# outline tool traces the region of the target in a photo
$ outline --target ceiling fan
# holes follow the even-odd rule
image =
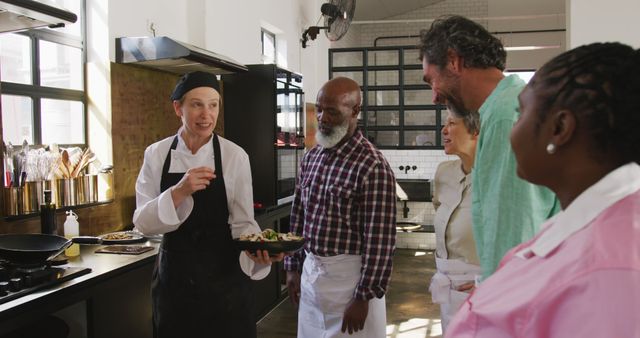
[[[324,17],[324,26],[309,26],[302,34],[302,47],[306,48],[308,40],[315,40],[320,31],[321,30],[325,30],[325,34],[330,41],[336,41],[343,37],[346,34],[355,12],[355,0],[330,0],[329,2],[322,4],[321,9],[322,17]]]

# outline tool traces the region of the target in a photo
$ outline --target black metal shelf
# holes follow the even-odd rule
[[[280,199],[288,197],[282,187],[282,181],[288,177],[280,177],[279,172],[294,173],[299,165],[294,161],[278,161],[283,156],[289,156],[292,152],[296,161],[304,148],[303,132],[304,101],[301,75],[281,68],[273,64],[248,65],[249,71],[244,73],[228,74],[222,76],[225,93],[225,110],[234,113],[225,115],[225,137],[243,148],[249,156],[252,178],[254,202],[261,204],[267,208],[277,205]],[[278,126],[279,114],[295,115],[295,121],[283,131],[284,126]],[[247,100],[247,92],[253,93],[251,100]],[[290,145],[292,140],[298,145]],[[290,99],[283,99],[288,94]]]

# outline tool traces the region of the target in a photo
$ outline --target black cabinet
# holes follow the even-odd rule
[[[299,163],[304,149],[303,107],[304,99],[301,75],[278,67],[272,64],[264,65],[248,65],[249,72],[223,75],[224,133],[225,137],[242,147],[248,154],[250,159],[254,192],[254,201],[264,208],[285,204],[292,200]]]
[[[90,300],[91,307],[89,312],[91,337],[95,338],[106,337],[121,337],[125,335],[131,337],[153,337],[151,293],[152,274],[154,266],[154,259],[137,268],[112,278],[106,282],[97,285]]]

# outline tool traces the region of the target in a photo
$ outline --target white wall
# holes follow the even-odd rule
[[[243,64],[262,64],[261,51],[261,28],[265,28],[275,34],[278,53],[278,64],[293,71],[303,74],[306,100],[313,102],[318,87],[327,80],[327,56],[328,42],[324,39],[318,39],[303,50],[300,41],[303,30],[310,25],[314,25],[320,13],[321,0],[266,0],[220,1],[191,0],[187,1],[156,0],[110,0],[108,13],[110,56],[111,60],[115,60],[114,38],[124,36],[153,36],[149,25],[154,24],[157,36],[168,36],[177,40],[195,45],[229,57]]]
[[[253,1],[219,2],[207,2],[207,13],[226,13],[221,15],[215,14],[216,20],[206,20],[207,31],[225,31],[229,34],[209,35],[207,39],[207,48],[231,57],[245,64],[261,63],[261,53],[260,30],[263,26],[276,35],[276,43],[278,51],[279,64],[284,67],[303,74],[304,78],[305,100],[309,102],[313,102],[318,89],[327,79],[327,56],[328,42],[324,39],[317,39],[309,43],[307,47],[303,49],[300,42],[303,30],[310,25],[314,25],[320,13],[321,0],[302,1],[292,0],[251,0]]]
[[[150,27],[152,23],[156,31],[156,36],[168,36],[177,40],[203,46],[202,36],[198,31],[197,27],[202,27],[202,15],[189,16],[193,13],[197,13],[202,11],[188,10],[198,6],[202,10],[204,0],[175,1],[167,0],[112,0],[108,2],[109,9],[108,20],[111,60],[115,61],[114,42],[116,37],[153,36]],[[88,0],[97,2],[101,0]]]
[[[364,46],[373,46],[375,39],[380,37],[399,36],[414,36],[409,38],[383,39],[378,41],[377,46],[392,45],[405,45],[416,44],[419,40],[415,36],[423,29],[428,28],[433,20],[441,15],[452,14],[459,14],[470,18],[486,26],[489,31],[494,32],[553,29],[566,29],[564,1],[554,0],[540,0],[535,2],[528,0],[446,0],[430,6],[425,7],[406,13],[383,19],[373,23],[354,23],[345,37],[331,45],[334,48]],[[497,35],[506,46],[559,46],[556,48],[531,51],[508,51],[507,68],[512,69],[536,69],[554,56],[566,50],[565,39],[565,32],[552,32],[550,33],[504,34]]]
[[[488,0],[488,30],[492,32],[530,31],[539,30],[566,29],[565,14],[565,1],[553,0],[538,0],[534,1],[522,0]],[[507,69],[537,69],[547,61],[566,50],[566,32],[537,32],[535,33],[496,34],[503,42],[506,47],[537,46],[558,46],[553,48],[522,51],[507,51]]]
[[[87,60],[86,69],[88,104],[88,145],[97,156],[103,164],[113,164],[113,152],[111,139],[112,121],[111,116],[110,61],[109,52],[112,45],[107,25],[109,20],[108,3],[104,1],[90,1],[86,2],[87,27],[86,31],[87,51]],[[100,181],[101,185],[106,183]]]
[[[323,35],[319,35],[315,40],[307,42],[307,48],[302,48],[300,44],[300,69],[304,76],[305,101],[314,103],[318,92],[320,88],[328,79],[328,51],[330,43]],[[320,0],[305,0],[300,2],[305,3],[299,14],[300,25],[304,30],[310,26],[315,26],[320,14],[320,5],[326,1]],[[301,39],[302,30],[299,35]]]
[[[265,0],[219,1],[193,0],[183,1],[161,0],[87,0],[87,81],[89,100],[89,145],[105,164],[112,163],[112,153],[111,138],[110,62],[115,62],[115,37],[154,36],[153,27],[156,36],[165,36],[222,54],[245,64],[262,63],[260,34],[263,27],[276,34],[280,65],[304,76],[305,101],[314,103],[317,90],[328,79],[328,41],[324,37],[311,42],[304,50],[300,42],[302,33],[305,28],[316,23],[323,0]]]
[[[605,1],[595,0],[567,0],[567,4],[568,14],[570,18],[569,23],[569,37],[568,45],[572,48],[585,44],[596,42],[616,41],[628,44],[636,48],[640,48],[640,20],[638,16],[640,12],[640,1],[636,0],[609,0]]]
[[[449,14],[457,14],[469,17],[476,16],[487,16],[487,0],[447,0],[432,5],[417,9],[413,11],[371,22],[367,21],[363,23],[354,22],[345,36],[340,40],[330,46],[334,48],[349,47],[373,47],[375,42],[377,46],[394,45],[416,45],[419,41],[417,36],[421,30],[429,28],[432,20],[442,15]],[[392,36],[414,36],[409,38],[381,39],[376,43],[376,38]]]
[[[488,0],[488,17],[495,18],[501,17],[501,20],[491,20],[489,23],[489,30],[494,31],[521,30],[532,30],[556,28],[565,28],[565,5],[564,1],[558,0],[538,0],[534,1],[524,0]],[[505,19],[509,17],[513,19]]]

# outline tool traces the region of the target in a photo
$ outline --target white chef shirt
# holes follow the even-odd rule
[[[172,136],[150,145],[145,151],[144,161],[136,182],[136,209],[134,213],[133,220],[136,229],[147,235],[162,234],[176,230],[188,218],[193,208],[194,202],[191,195],[175,209],[169,188],[161,193],[160,185],[164,163],[174,137]],[[254,218],[252,184],[249,159],[245,151],[240,147],[230,141],[218,136],[221,152],[223,173],[227,198],[229,213],[228,223],[230,224],[232,237],[237,238],[244,234],[261,232]],[[214,155],[212,139],[197,150],[196,154],[191,153],[181,136],[182,128],[178,131],[178,143],[175,150],[171,150],[171,161],[169,173],[183,173],[192,168],[206,166],[215,169]],[[242,270],[253,279],[263,279],[270,271],[270,265],[257,265],[242,252],[239,259]]]

